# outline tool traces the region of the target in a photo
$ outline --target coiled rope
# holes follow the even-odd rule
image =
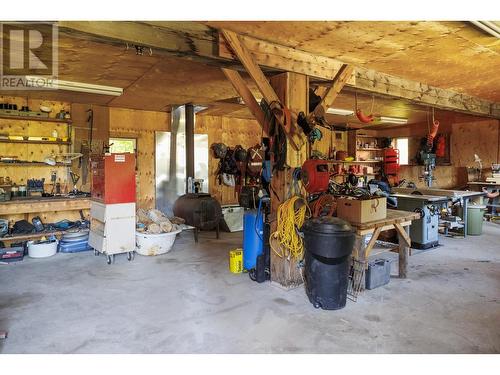
[[[276,241],[271,241],[271,247],[276,254],[280,257],[283,258],[299,260],[303,258],[304,248],[303,239],[299,233],[299,230],[302,226],[306,218],[310,216],[310,210],[305,200],[299,196],[294,196],[283,203],[278,207],[277,224],[277,230],[270,236]],[[276,249],[272,242],[277,242],[279,245],[279,249]]]

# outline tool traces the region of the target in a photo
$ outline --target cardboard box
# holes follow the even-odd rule
[[[377,220],[385,219],[387,215],[386,198],[384,197],[365,200],[360,200],[352,198],[343,197],[337,199],[337,216],[351,223],[358,224],[364,223]]]

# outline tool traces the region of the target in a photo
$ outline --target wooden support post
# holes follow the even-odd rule
[[[409,252],[410,247],[407,243],[407,238],[409,238],[409,226],[405,226],[404,231],[406,235],[402,235],[399,231],[397,226],[396,228],[398,232],[399,250],[399,278],[407,278],[407,272]]]
[[[282,103],[292,110],[297,112],[302,111],[306,112],[308,104],[308,77],[304,75],[295,73],[284,73],[271,77],[270,83]],[[271,215],[276,217],[277,210],[280,204],[284,202],[287,197],[287,193],[292,182],[292,176],[293,168],[301,166],[307,156],[305,146],[299,152],[288,146],[287,155],[287,164],[290,168],[285,169],[284,171],[274,171],[271,183]],[[271,254],[271,281],[275,282],[286,288],[295,287],[303,283],[301,272],[298,266],[297,260],[281,258],[272,251]],[[275,231],[278,223],[275,219],[271,225],[271,233]]]
[[[263,129],[265,134],[268,135],[268,125],[266,121],[264,112],[263,111],[248,87],[245,81],[237,71],[225,68],[221,68],[223,72],[243,100],[245,104],[251,112],[252,114]]]

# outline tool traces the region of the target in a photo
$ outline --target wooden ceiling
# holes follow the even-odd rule
[[[213,26],[221,26],[274,42],[329,56],[388,73],[446,88],[450,88],[487,99],[500,101],[499,42],[483,34],[466,23],[453,22],[254,22],[208,22]],[[120,97],[64,92],[1,92],[5,95],[16,95],[114,106],[138,109],[161,111],[168,110],[171,105],[191,102],[211,107],[204,114],[225,115],[241,118],[253,118],[245,107],[227,100],[238,96],[218,67],[178,58],[160,55],[155,52],[136,55],[135,50],[124,45],[110,45],[61,33],[59,41],[59,77],[64,80],[114,86],[124,88],[124,94]],[[376,114],[388,116],[409,118],[410,123],[425,121],[428,109],[402,100],[375,97],[373,107]],[[337,99],[335,108],[354,109],[354,91],[344,90]],[[358,105],[368,111],[372,108],[373,97],[359,93]],[[339,116],[328,116],[328,120],[335,122],[345,122],[347,118]],[[246,78],[253,93],[259,96],[256,87]],[[347,121],[354,124],[360,124],[354,116]]]
[[[224,28],[261,39],[336,59],[385,73],[498,102],[500,101],[500,41],[466,22],[362,22],[358,21],[294,22],[238,22],[228,21],[226,22],[207,22],[208,25],[218,28]]]

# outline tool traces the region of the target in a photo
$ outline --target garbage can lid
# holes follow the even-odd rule
[[[324,216],[307,220],[304,224],[302,230],[305,231],[312,231],[320,233],[349,233],[353,231],[352,227],[348,222],[337,217]]]

